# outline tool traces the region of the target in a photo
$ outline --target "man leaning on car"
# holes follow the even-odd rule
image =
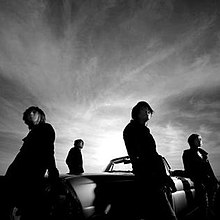
[[[158,219],[175,220],[177,219],[174,211],[165,191],[166,188],[173,188],[175,191],[175,187],[170,177],[166,175],[166,172],[162,161],[162,157],[157,153],[155,140],[151,134],[149,129],[146,125],[153,113],[153,110],[148,103],[144,101],[139,101],[133,108],[131,114],[132,119],[125,128],[123,132],[123,136],[125,144],[128,154],[130,157],[133,169],[136,178],[137,190],[138,188],[137,195],[138,193],[137,201],[140,201],[139,208],[140,206],[140,218],[149,219]]]
[[[24,123],[29,127],[29,132],[25,138],[23,138],[23,145],[13,161],[8,168],[5,175],[5,179],[7,183],[6,188],[6,199],[4,211],[10,212],[5,214],[5,219],[9,219],[9,215],[15,210],[19,210],[19,216],[22,216],[22,220],[28,220],[41,219],[45,209],[44,186],[44,176],[48,170],[48,178],[53,182],[58,181],[59,175],[58,169],[56,167],[54,155],[54,150],[55,132],[52,126],[48,123],[46,121],[45,113],[39,108],[35,106],[30,106],[23,114]]]

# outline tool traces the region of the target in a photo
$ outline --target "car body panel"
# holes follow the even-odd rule
[[[167,175],[169,175],[173,181],[175,185],[176,191],[172,193],[172,197],[173,207],[176,214],[176,215],[180,217],[192,212],[198,208],[195,197],[195,190],[193,181],[189,178],[185,176],[184,175],[184,171],[179,171],[177,172],[172,170],[169,164],[165,158],[163,156],[163,160]],[[112,159],[106,167],[104,172],[117,173],[126,173],[128,176],[129,172],[132,176],[132,168],[129,156],[123,156],[125,157],[121,157],[113,159]],[[123,170],[121,165],[125,164],[123,165],[125,165]],[[128,164],[130,164],[130,168],[128,170]],[[120,167],[120,169],[119,170],[116,168]],[[180,175],[175,175],[178,174]]]
[[[135,177],[129,167],[130,161],[128,156],[124,157],[113,159],[107,166],[103,173],[90,173],[79,175],[63,174],[59,176],[60,184],[56,191],[50,190],[53,188],[53,184],[46,177],[46,183],[45,192],[48,194],[47,198],[51,198],[50,205],[50,210],[51,216],[56,216],[56,219],[63,219],[61,220],[70,219],[82,220],[89,219],[104,219],[106,218],[110,220],[119,219],[128,219],[132,220],[137,219],[138,212],[140,203],[144,202],[149,203],[147,196],[144,201],[141,201],[137,195],[137,189],[135,181]],[[175,183],[176,191],[172,193],[173,208],[178,217],[183,217],[197,208],[197,205],[195,199],[195,191],[193,182],[189,178],[182,176],[175,176],[164,157],[164,163],[168,175],[170,175],[174,183]],[[123,166],[115,166],[115,164],[119,165],[120,163],[125,164],[125,170],[122,170]],[[120,167],[120,170],[115,170],[114,167]],[[50,195],[55,193],[57,196]]]
[[[74,190],[81,204],[84,217],[87,218],[95,216],[107,215],[114,207],[116,213],[116,207],[125,207],[125,205],[129,200],[129,196],[131,200],[132,199],[127,193],[134,183],[134,175],[126,175],[106,173],[101,173],[99,174],[84,174],[80,176],[72,176],[65,177],[65,181],[69,183]],[[127,198],[125,201],[125,196]]]
[[[88,177],[80,176],[75,176],[77,177],[71,178],[69,176],[68,181],[70,185],[71,185],[75,192],[80,202],[82,207],[83,213],[86,219],[87,218],[93,215],[95,211],[94,201],[95,197],[94,191],[97,186],[95,182],[89,178]]]

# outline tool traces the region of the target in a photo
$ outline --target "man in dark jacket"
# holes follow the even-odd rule
[[[188,143],[190,147],[190,149],[188,149],[184,150],[182,157],[185,171],[188,176],[193,180],[196,187],[197,197],[198,200],[201,205],[201,210],[205,212],[204,215],[208,219],[211,212],[212,214],[212,209],[214,201],[213,201],[215,193],[217,189],[218,185],[218,181],[215,175],[208,159],[208,154],[205,150],[201,148],[203,143],[202,142],[202,137],[198,134],[191,134],[188,139]]]
[[[19,152],[13,161],[8,168],[5,175],[8,184],[9,194],[9,198],[12,206],[17,207],[22,215],[22,219],[38,219],[42,218],[43,206],[44,198],[43,200],[44,192],[43,194],[44,186],[44,176],[48,170],[48,178],[52,181],[58,180],[59,174],[58,170],[56,167],[54,155],[54,150],[55,132],[53,128],[50,124],[46,123],[46,118],[44,112],[39,108],[34,106],[30,106],[23,114],[23,118],[24,122],[28,125],[29,131],[28,135],[23,139],[23,144]],[[33,214],[33,209],[35,211]]]
[[[66,160],[66,164],[67,164],[69,169],[69,173],[72,174],[78,175],[83,173],[84,172],[83,165],[83,161],[81,149],[82,149],[84,145],[84,141],[81,139],[76,139],[74,142],[74,147],[71,148],[67,156]]]
[[[155,140],[150,132],[150,130],[146,125],[150,119],[153,113],[153,110],[147,102],[141,101],[136,104],[133,108],[131,114],[132,120],[128,123],[123,132],[123,136],[126,148],[132,164],[134,174],[135,174],[139,198],[137,198],[137,201],[141,201],[140,207],[141,217],[143,218],[158,219],[162,218],[167,219],[176,219],[176,217],[172,207],[165,192],[168,188],[172,187],[174,191],[175,189],[174,184],[169,176],[167,176],[165,168],[163,162],[162,157],[157,153]],[[142,202],[147,199],[146,203]]]

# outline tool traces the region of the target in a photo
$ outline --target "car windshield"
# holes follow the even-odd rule
[[[122,163],[114,163],[114,166],[111,168],[114,168],[110,171],[113,172],[132,172],[132,167],[131,163],[126,163],[120,162]]]
[[[127,156],[124,157],[116,158],[110,161],[110,162],[106,168],[105,171],[108,172],[120,172],[133,173],[132,165],[129,157]],[[163,156],[163,161],[166,171],[167,175],[170,175],[170,171],[171,169],[166,159]]]

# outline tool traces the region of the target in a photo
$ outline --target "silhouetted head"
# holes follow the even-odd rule
[[[141,101],[137,103],[133,108],[131,112],[131,115],[132,119],[137,121],[145,123],[145,122],[149,120],[154,111],[153,110],[150,105],[146,102],[145,101]]]
[[[84,141],[81,139],[76,139],[74,142],[74,146],[80,148],[78,149],[82,149],[84,145]]]
[[[25,112],[23,114],[23,119],[25,123],[26,124],[28,125],[29,129],[31,129],[36,125],[40,123],[45,123],[46,119],[45,113],[38,107],[34,106],[32,106],[25,110]]]
[[[197,148],[202,146],[202,137],[198,134],[191,134],[188,139],[188,143],[191,149],[197,149]]]

